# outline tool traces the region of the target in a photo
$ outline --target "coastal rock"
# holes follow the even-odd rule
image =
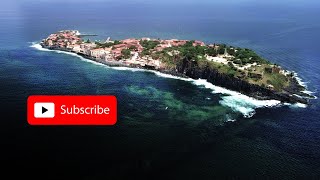
[[[301,86],[294,75],[280,74],[281,68],[273,65],[259,56],[251,50],[244,48],[238,48],[236,52],[234,47],[229,47],[223,44],[219,45],[212,44],[207,46],[200,41],[175,40],[177,39],[165,40],[127,39],[120,41],[116,41],[103,43],[97,42],[84,41],[78,36],[79,32],[75,30],[64,30],[50,35],[40,43],[42,47],[49,49],[65,51],[77,54],[85,58],[110,66],[121,66],[135,68],[140,68],[159,71],[171,75],[196,79],[204,79],[213,84],[219,86],[262,100],[268,100],[273,99],[288,103],[299,103],[308,104],[308,99],[313,97],[305,93],[305,87]],[[276,81],[273,85],[269,75],[273,73],[275,76],[284,78],[280,87],[274,88],[277,83]],[[242,64],[242,59],[245,64],[250,60],[253,61],[248,65],[239,67],[238,63]],[[255,69],[262,65],[268,66],[258,72]],[[219,71],[221,65],[228,71]],[[206,58],[205,62],[200,62],[200,58]],[[263,73],[267,73],[267,78],[263,79]],[[211,67],[208,62],[216,63]],[[224,56],[218,56],[221,50]],[[257,80],[261,80],[261,83],[253,83]],[[240,54],[232,56],[235,52]],[[170,49],[173,45],[176,48]],[[251,68],[246,72],[247,68]]]
[[[205,79],[209,82],[215,85],[239,92],[246,95],[253,97],[260,100],[274,99],[283,102],[291,103],[295,103],[300,102],[298,103],[308,104],[307,98],[300,96],[301,97],[293,95],[296,94],[304,95],[299,92],[305,88],[298,84],[295,78],[292,78],[292,82],[290,87],[290,91],[284,92],[278,92],[253,84],[251,84],[243,80],[220,73],[216,70],[208,67],[200,68],[196,65],[194,61],[189,61],[185,59],[181,63],[177,63],[176,70],[172,71],[164,71],[167,73],[175,75],[185,76],[189,77],[193,79]]]

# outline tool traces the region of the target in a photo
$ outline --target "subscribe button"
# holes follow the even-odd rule
[[[117,101],[115,96],[52,96],[34,95],[28,97],[27,104],[27,120],[30,125],[114,125],[117,120]]]

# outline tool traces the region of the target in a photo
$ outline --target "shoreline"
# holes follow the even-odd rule
[[[310,94],[306,93],[307,87],[298,82],[300,79],[291,71],[286,70],[279,66],[261,57],[252,50],[245,48],[235,47],[224,44],[206,44],[202,41],[196,40],[160,39],[153,39],[145,37],[140,39],[132,38],[120,40],[113,40],[99,41],[91,42],[88,38],[86,42],[80,37],[78,30],[61,30],[61,31],[51,34],[40,42],[40,46],[45,49],[62,51],[69,53],[73,53],[83,58],[112,67],[122,67],[152,70],[162,73],[184,78],[199,79],[204,79],[209,83],[244,94],[259,100],[268,100],[273,99],[281,101],[283,103],[298,103],[309,104],[309,100],[316,98]]]
[[[277,107],[287,106],[291,108],[306,108],[307,104],[297,102],[293,103],[282,102],[278,100],[272,99],[259,99],[247,95],[237,91],[231,90],[227,88],[215,85],[209,82],[205,79],[195,79],[185,76],[178,76],[156,70],[142,68],[140,67],[134,67],[126,65],[121,66],[118,62],[116,66],[113,64],[101,61],[97,61],[96,59],[92,58],[87,58],[86,56],[82,56],[77,53],[71,51],[67,51],[59,49],[47,48],[41,46],[41,44],[33,42],[33,45],[29,46],[37,49],[41,51],[51,51],[58,53],[62,53],[74,56],[79,58],[85,61],[117,70],[127,70],[135,72],[136,71],[141,71],[150,72],[160,77],[177,79],[190,82],[198,86],[213,90],[212,93],[225,95],[219,103],[222,105],[232,108],[235,111],[242,113],[245,118],[249,118],[253,116],[256,108]],[[238,99],[238,101],[245,101],[243,107],[235,107],[225,102],[230,98]],[[247,110],[243,109],[249,106]],[[307,85],[301,84],[302,87]],[[318,98],[310,94],[312,97]]]
[[[232,91],[238,92],[258,100],[277,100],[283,103],[288,103],[292,104],[296,103],[309,104],[309,99],[315,99],[316,97],[310,94],[304,92],[302,91],[306,91],[306,86],[299,83],[295,75],[292,79],[290,88],[288,86],[288,91],[292,94],[286,94],[268,90],[259,86],[247,83],[250,89],[251,88],[258,89],[253,92],[249,93],[242,91],[240,92],[234,89],[217,84],[217,86],[225,88]],[[133,68],[145,70],[151,70],[165,74],[175,76],[181,78],[201,79],[202,78],[194,78],[178,72],[170,70],[156,69],[152,67],[147,66],[142,66],[138,64],[125,64],[122,60],[118,61],[114,60],[106,60],[93,57],[82,53],[78,53],[68,49],[64,48],[50,47],[40,43],[41,47],[45,49],[52,50],[61,51],[69,53],[75,54],[83,58],[112,67],[120,67]],[[264,95],[259,92],[259,90],[266,91],[265,94],[269,95]],[[241,81],[236,83],[240,84],[246,83]],[[212,83],[214,82],[209,82]]]
[[[147,71],[154,72],[154,73],[158,72],[175,77],[178,77],[175,79],[184,78],[188,78],[192,79],[192,78],[185,76],[174,76],[174,75],[159,71],[152,71],[152,70],[139,67],[135,67],[122,63],[113,60],[109,62],[102,60],[104,59],[99,59],[93,58],[89,56],[82,54],[77,53],[73,51],[61,49],[59,48],[47,48],[42,46],[41,43],[35,42],[28,42],[33,44],[29,47],[33,47],[40,50],[39,47],[35,47],[35,45],[37,45],[41,46],[42,50],[53,51],[59,53],[59,51],[66,54],[70,53],[70,55],[76,55],[80,57],[95,63],[98,63],[102,65],[106,65],[109,67],[117,67],[121,68],[122,67],[127,68],[131,68],[133,72],[134,71],[136,70],[139,71]],[[298,84],[306,89],[302,91],[301,92],[314,97],[309,99],[317,99],[317,96],[312,95],[316,92],[309,91],[307,88],[306,82],[302,81],[302,79],[297,75],[299,74],[293,71],[289,71],[294,73],[294,77]],[[115,64],[112,63],[114,62]]]

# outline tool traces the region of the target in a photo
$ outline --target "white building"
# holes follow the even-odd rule
[[[106,54],[106,51],[102,48],[97,48],[99,49],[94,49],[90,50],[90,56],[97,58],[104,58]]]

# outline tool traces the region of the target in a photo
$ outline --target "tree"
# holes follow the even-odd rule
[[[219,47],[218,51],[218,55],[219,53],[221,55],[225,53],[225,48],[221,47]]]
[[[91,43],[90,39],[87,39],[86,43]]]
[[[213,48],[208,48],[206,53],[210,56],[213,56],[214,57],[218,55],[217,51]]]
[[[114,45],[120,44],[122,43],[118,40],[114,40],[113,46]]]
[[[130,58],[131,52],[129,49],[123,49],[121,52],[123,57],[126,59]]]
[[[196,41],[192,40],[191,41],[187,41],[185,44],[186,48],[187,47],[193,46],[193,43]]]
[[[151,41],[145,40],[140,40],[141,47],[142,45],[144,48],[150,50],[148,49],[153,49],[159,44],[161,43],[159,41],[155,41],[149,40]]]
[[[131,50],[137,50],[136,46],[132,45],[128,48]]]
[[[234,48],[228,47],[227,49],[227,53],[233,56],[235,55],[235,51]]]
[[[223,49],[227,47],[227,45],[225,44],[219,44],[219,46],[218,44],[219,48],[223,48]]]
[[[145,49],[143,49],[141,53],[142,56],[149,55],[150,55],[150,54],[149,50]]]

